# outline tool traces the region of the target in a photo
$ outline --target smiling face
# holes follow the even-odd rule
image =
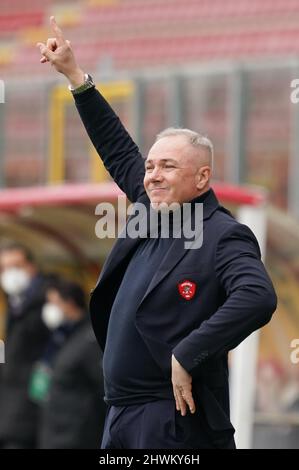
[[[211,171],[208,151],[203,147],[197,148],[190,144],[186,136],[182,135],[164,137],[157,141],[152,147],[145,162],[145,169],[144,186],[153,208],[158,208],[161,203],[168,205],[175,202],[181,204],[191,200],[203,193],[209,188],[209,182]]]

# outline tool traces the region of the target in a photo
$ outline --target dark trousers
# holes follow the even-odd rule
[[[175,400],[162,399],[142,404],[123,406],[118,406],[110,405],[107,410],[102,440],[101,449],[190,449],[215,448],[208,438],[202,426],[198,415],[192,414],[188,410],[186,415],[182,416],[180,412],[176,410]]]

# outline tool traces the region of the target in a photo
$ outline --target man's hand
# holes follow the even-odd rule
[[[84,73],[78,66],[69,41],[65,40],[61,30],[58,26],[53,15],[50,18],[50,24],[55,37],[48,38],[46,44],[40,42],[35,46],[39,47],[41,53],[43,57],[39,60],[42,63],[50,62],[57,71],[65,75],[69,80],[73,87],[78,87],[84,83]]]
[[[192,377],[181,365],[176,359],[174,355],[172,355],[172,378],[173,390],[176,402],[176,409],[181,411],[182,417],[187,413],[186,404],[188,405],[191,413],[195,413],[195,405],[192,394]]]

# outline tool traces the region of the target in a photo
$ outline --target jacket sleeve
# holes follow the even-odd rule
[[[135,202],[144,192],[143,182],[144,172],[144,160],[140,153],[138,148],[111,107],[97,89],[91,88],[82,93],[74,96],[76,106],[82,121],[89,136],[95,148],[102,159],[106,168],[119,187],[124,191],[131,202]]]
[[[215,255],[215,269],[218,280],[226,295],[226,300],[209,319],[201,323],[200,327],[194,330],[177,345],[172,352],[181,365],[191,374],[195,371],[200,371],[201,366],[207,363],[209,359],[217,358],[235,347],[254,331],[269,322],[277,305],[277,298],[271,281],[260,258],[260,252],[257,240],[252,232],[246,225],[236,224],[225,232],[218,242]]]

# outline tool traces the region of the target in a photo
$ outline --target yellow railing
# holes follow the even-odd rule
[[[65,113],[66,105],[73,102],[73,97],[65,85],[58,85],[52,90],[50,98],[50,130],[49,161],[48,182],[51,184],[64,182],[65,178]],[[128,80],[122,82],[114,82],[107,84],[98,84],[98,87],[105,98],[110,102],[115,101],[128,100],[134,95],[134,84]],[[92,144],[89,147],[90,163],[90,182],[98,182],[107,179],[107,173],[97,153]]]

